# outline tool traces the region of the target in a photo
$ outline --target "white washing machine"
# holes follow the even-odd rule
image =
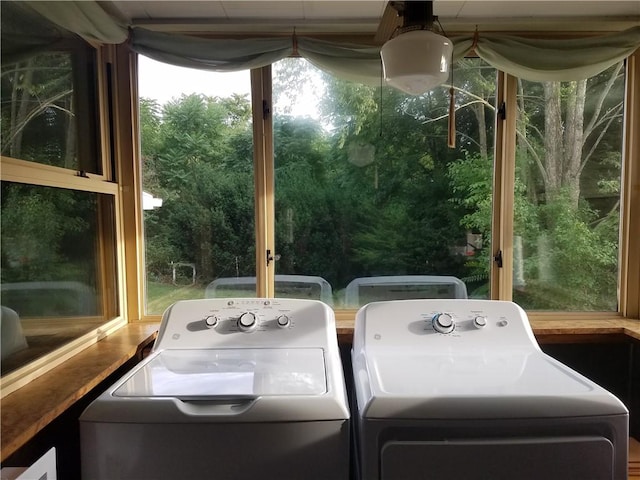
[[[347,479],[349,475],[350,419],[332,309],[320,301],[289,299],[205,299],[177,302],[165,312],[154,348],[150,355],[93,402],[82,414],[80,420],[82,474],[85,479],[305,479]]]
[[[357,407],[354,411],[359,474],[362,479],[451,479],[586,480],[627,478],[628,411],[616,397],[588,379],[542,352],[535,339],[524,311],[514,303],[497,300],[403,300],[371,303],[361,308],[356,317],[352,357]]]

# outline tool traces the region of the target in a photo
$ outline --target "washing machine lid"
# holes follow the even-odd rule
[[[166,350],[158,353],[130,376],[112,393],[116,397],[171,397],[187,400],[197,400],[233,398],[251,398],[269,396],[323,395],[328,391],[323,348],[273,348],[263,349],[238,349]]]
[[[380,351],[366,360],[371,395],[365,416],[380,418],[396,417],[413,418],[517,418],[623,414],[627,410],[620,401],[601,387],[542,352],[518,349],[496,352],[480,351],[431,354],[415,351]]]

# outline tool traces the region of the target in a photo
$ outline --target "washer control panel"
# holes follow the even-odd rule
[[[366,342],[367,348],[388,347],[463,349],[472,348],[521,347],[537,347],[526,313],[514,302],[486,300],[451,299],[415,299],[371,303],[361,308],[357,313],[354,335],[354,350],[358,351]]]
[[[169,348],[209,348],[225,346],[316,346],[326,343],[329,333],[335,337],[335,321],[333,311],[325,304],[317,300],[237,298],[239,299],[208,299],[179,301],[172,305],[164,314],[154,349]]]

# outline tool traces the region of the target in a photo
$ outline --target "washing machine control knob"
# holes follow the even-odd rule
[[[444,313],[439,313],[434,315],[432,319],[432,325],[435,330],[440,333],[446,334],[450,333],[454,330],[455,324],[453,318],[450,314]]]
[[[473,325],[477,328],[479,329],[484,328],[487,324],[487,319],[485,316],[481,315],[476,315],[473,321]]]
[[[276,319],[278,327],[282,328],[286,328],[290,326],[290,319],[287,315],[283,314],[279,316]]]
[[[216,326],[218,322],[218,317],[214,315],[209,315],[205,317],[205,323],[208,328],[212,328]]]
[[[238,318],[237,323],[238,328],[242,331],[247,332],[253,331],[257,326],[258,320],[255,314],[251,312],[245,312]]]

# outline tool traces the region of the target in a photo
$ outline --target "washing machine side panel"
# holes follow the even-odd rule
[[[349,480],[349,421],[344,421],[252,424],[192,424],[184,425],[91,423],[81,423],[82,460],[82,479],[87,480],[137,480],[170,478],[191,479],[215,478],[221,480],[262,479]]]

